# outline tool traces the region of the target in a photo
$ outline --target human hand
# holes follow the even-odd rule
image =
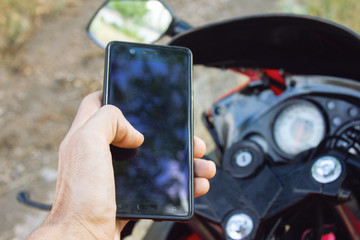
[[[52,210],[43,224],[28,239],[55,239],[60,238],[73,239],[120,239],[120,232],[128,221],[116,220],[116,212],[115,189],[111,155],[109,144],[124,148],[135,148],[141,145],[144,139],[143,135],[133,128],[124,117],[119,109],[111,105],[101,106],[101,92],[96,92],[86,97],[82,102],[72,125],[68,133],[60,146],[59,155],[58,177]],[[195,196],[204,195],[209,189],[209,183],[207,179],[215,175],[216,168],[213,162],[200,159],[205,153],[205,144],[201,139],[194,137],[194,148]]]

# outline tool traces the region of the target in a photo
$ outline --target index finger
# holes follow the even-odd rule
[[[194,136],[194,158],[199,158],[203,157],[206,151],[206,146],[204,141],[198,137]]]

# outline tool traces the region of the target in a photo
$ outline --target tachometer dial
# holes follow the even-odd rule
[[[308,102],[303,101],[301,102],[295,102],[283,109],[275,119],[273,133],[275,141],[280,150],[289,155],[294,155],[317,146],[325,136],[325,121],[323,115],[316,106]]]

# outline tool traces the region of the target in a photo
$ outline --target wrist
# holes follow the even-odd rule
[[[96,237],[91,234],[86,228],[82,226],[78,223],[63,222],[59,223],[53,223],[47,219],[44,223],[31,234],[30,234],[26,240],[30,240],[55,239],[53,240],[60,239],[78,239],[76,240],[83,239],[96,239]]]

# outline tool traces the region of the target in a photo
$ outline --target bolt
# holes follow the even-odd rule
[[[329,103],[328,101],[326,105],[329,110],[334,110],[336,106],[336,103],[333,101],[329,101]]]
[[[290,85],[291,87],[295,87],[296,85],[296,81],[293,79],[290,80]]]
[[[226,232],[229,237],[234,240],[240,240],[245,238],[250,235],[253,229],[253,222],[251,218],[247,215],[242,213],[238,214],[236,214],[230,217],[227,222],[226,225]]]
[[[235,154],[234,159],[235,157],[235,163],[240,167],[246,167],[251,164],[253,160],[253,155],[248,151],[240,150]]]
[[[216,106],[214,110],[215,114],[218,115],[222,115],[226,112],[226,108],[225,107],[220,105],[221,106]]]
[[[342,123],[342,119],[339,117],[334,117],[332,121],[333,125],[338,126]]]
[[[340,201],[346,201],[350,199],[352,192],[348,190],[344,189],[340,189],[338,192],[337,196]]]
[[[354,117],[358,115],[358,109],[356,108],[351,108],[348,110],[348,114],[352,117]]]
[[[342,172],[341,162],[334,157],[330,156],[323,156],[316,160],[311,169],[312,176],[317,182],[325,184],[328,183],[332,182],[338,179]]]

